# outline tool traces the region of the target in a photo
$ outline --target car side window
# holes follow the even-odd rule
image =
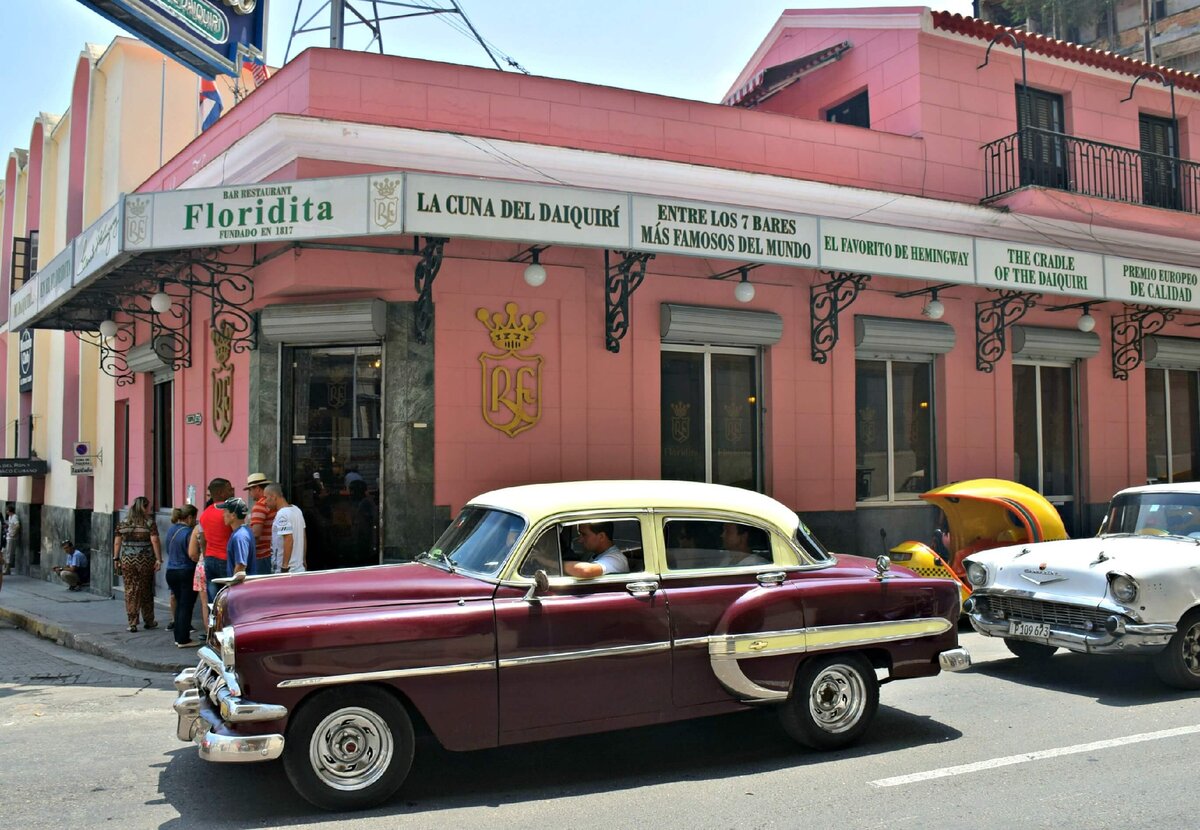
[[[529,550],[519,570],[520,577],[532,577],[540,568],[552,577],[564,575],[563,562],[603,562],[611,573],[639,573],[645,569],[640,521],[635,518],[615,518],[602,520],[565,522],[548,527]]]
[[[543,532],[527,554],[519,572],[521,576],[531,577],[539,570],[544,570],[548,576],[562,576],[562,560],[560,538],[560,529],[559,525],[554,525]]]
[[[668,568],[672,570],[689,570],[751,567],[773,563],[769,533],[747,524],[709,520],[671,519],[664,523],[664,543]]]

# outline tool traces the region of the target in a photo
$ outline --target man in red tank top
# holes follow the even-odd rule
[[[203,552],[208,602],[212,602],[221,586],[214,584],[215,579],[227,577],[226,547],[232,530],[224,521],[224,512],[219,506],[227,499],[233,497],[234,490],[230,480],[223,478],[214,478],[208,485],[209,504],[200,515],[197,528],[192,535],[191,545],[196,546],[197,554]]]

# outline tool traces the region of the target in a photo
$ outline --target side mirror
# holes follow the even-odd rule
[[[534,602],[539,602],[538,595],[547,592],[550,586],[549,578],[545,570],[539,569],[534,573],[534,581],[523,598],[525,601]]]

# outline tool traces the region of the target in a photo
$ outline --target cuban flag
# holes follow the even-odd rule
[[[244,72],[249,72],[253,78],[256,88],[266,82],[268,78],[267,69],[264,62],[260,58],[246,57],[243,61],[242,68]]]
[[[200,79],[199,103],[202,122],[201,129],[205,131],[217,122],[222,113],[223,106],[219,95],[213,81],[206,79]]]

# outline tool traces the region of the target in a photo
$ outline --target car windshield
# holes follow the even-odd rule
[[[467,506],[444,532],[435,545],[423,558],[435,564],[489,576],[497,575],[525,527],[525,520],[518,515],[490,508]]]
[[[1191,537],[1200,539],[1200,494],[1161,492],[1123,494],[1114,498],[1103,528],[1103,534],[1130,534]]]

